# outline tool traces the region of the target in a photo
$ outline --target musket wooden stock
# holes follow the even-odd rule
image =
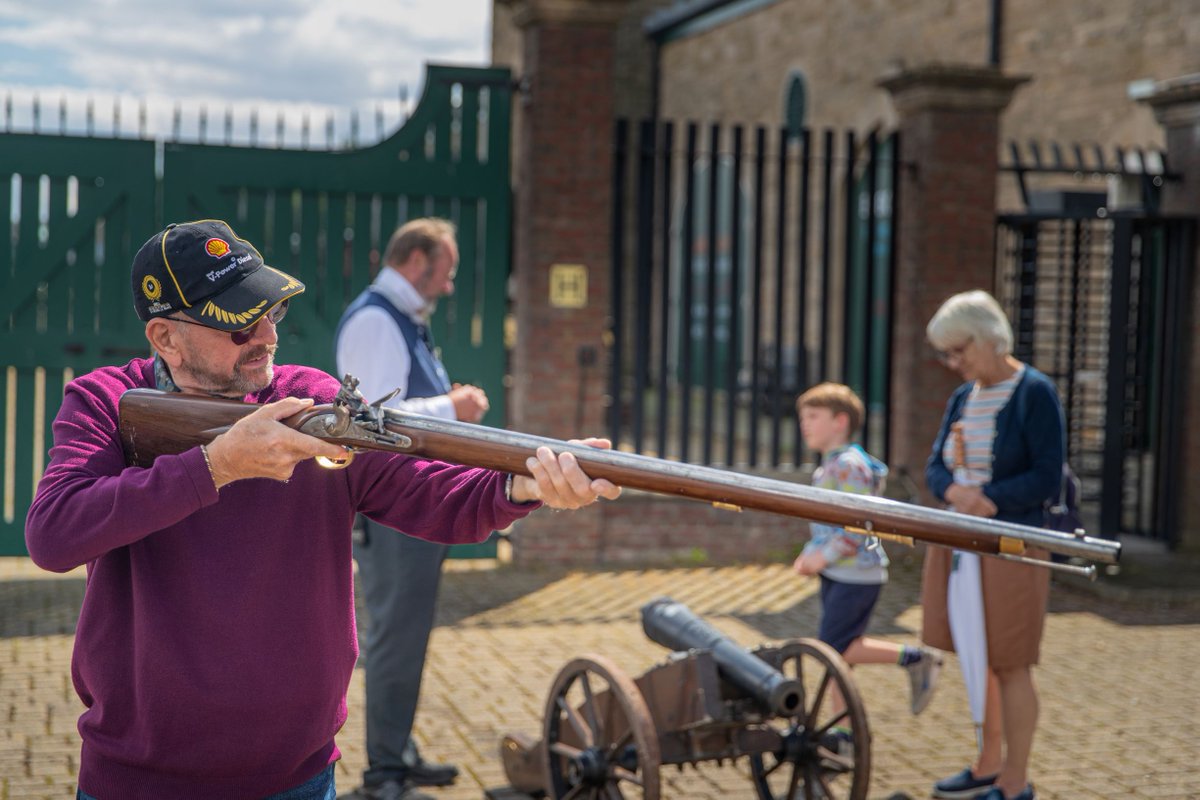
[[[590,477],[607,479],[624,487],[736,507],[766,511],[844,527],[889,538],[911,539],[992,555],[1020,556],[1029,547],[1105,563],[1117,563],[1121,546],[1115,542],[964,515],[876,497],[843,493],[789,482],[628,453],[595,449],[581,444],[386,409],[386,431],[406,437],[407,443],[387,444],[346,435],[319,435],[323,440],[356,448],[383,450],[528,476],[526,461],[540,446],[573,453]],[[159,455],[180,453],[213,439],[259,406],[232,401],[137,389],[126,392],[120,400],[120,433],[129,465],[147,467]],[[334,405],[315,406],[282,422],[296,429],[314,430],[313,421],[336,418]]]

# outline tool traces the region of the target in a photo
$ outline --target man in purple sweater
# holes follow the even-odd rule
[[[529,462],[534,479],[378,452],[359,455],[345,471],[322,470],[312,458],[340,456],[342,449],[293,430],[278,422],[312,404],[331,402],[340,383],[325,373],[300,366],[275,366],[276,326],[303,284],[264,263],[256,249],[219,220],[170,225],[143,245],[133,264],[133,294],[155,357],[94,371],[69,383],[56,421],[51,458],[27,517],[26,542],[32,559],[46,570],[66,571],[87,563],[87,587],[76,633],[71,678],[86,708],[78,724],[83,741],[79,779],[80,798],[334,798],[333,765],[340,755],[333,738],[346,720],[346,692],[357,655],[350,530],[356,512],[415,537],[451,543],[476,542],[540,506],[574,509],[620,493],[609,481],[589,479],[572,456],[542,448]],[[118,399],[124,391],[141,386],[266,404],[206,446],[158,458],[150,468],[126,467],[118,434]]]

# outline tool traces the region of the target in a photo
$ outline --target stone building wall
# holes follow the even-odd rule
[[[989,27],[988,4],[932,0],[880,3],[869,0],[780,0],[707,31],[668,42],[662,49],[662,110],[665,117],[706,119],[715,118],[778,125],[782,120],[784,94],[791,70],[804,70],[809,86],[809,120],[812,125],[866,128],[895,125],[894,111],[875,83],[886,71],[936,62],[985,65],[988,57]],[[1032,76],[1032,82],[1018,92],[1002,120],[1001,141],[1013,138],[1162,146],[1164,137],[1150,110],[1129,97],[1129,83],[1142,79],[1160,80],[1200,71],[1200,8],[1194,0],[1159,0],[1138,3],[1134,14],[1128,4],[1063,1],[1010,0],[1004,3],[1001,66],[1006,73]]]

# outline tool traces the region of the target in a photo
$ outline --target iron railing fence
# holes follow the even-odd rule
[[[1015,355],[1051,376],[1057,384],[1067,420],[1067,456],[1083,485],[1082,503],[1089,530],[1111,539],[1125,532],[1174,544],[1178,538],[1175,522],[1179,420],[1183,370],[1182,337],[1195,245],[1196,221],[1135,213],[1115,213],[1100,217],[1058,217],[1043,215],[1005,215],[999,221],[997,291],[1014,321]]]
[[[1067,419],[1068,459],[1081,479],[1083,510],[1089,529],[1109,538],[1128,532],[1172,545],[1178,540],[1176,525],[1180,377],[1183,373],[1181,339],[1194,254],[1196,220],[1161,215],[1158,211],[1162,186],[1179,178],[1160,149],[1148,148],[1010,141],[1000,171],[1014,177],[1025,211],[998,217],[997,290],[1013,319],[1016,355],[1050,375],[1057,383]]]
[[[886,459],[890,374],[889,341],[895,249],[896,172],[900,146],[898,134],[776,129],[736,124],[619,120],[615,126],[612,227],[612,297],[609,435],[624,448],[696,463],[771,469],[797,467],[812,455],[804,451],[793,403],[800,392],[823,379],[847,383],[861,395],[868,410],[861,439],[872,452]]]
[[[293,149],[350,149],[379,143],[404,126],[416,108],[416,98],[410,97],[407,85],[400,87],[396,98],[375,100],[354,106],[337,106],[319,103],[252,101],[232,101],[220,104],[197,102],[186,105],[174,99],[136,97],[64,90],[50,93],[18,89],[7,89],[0,105],[0,129],[3,133],[159,140],[164,142]],[[452,100],[461,108],[461,91]]]

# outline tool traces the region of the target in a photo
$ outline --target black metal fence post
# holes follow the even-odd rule
[[[717,358],[717,259],[719,216],[719,181],[721,128],[719,124],[711,124],[710,131],[708,206],[706,298],[704,413],[703,464],[713,463],[715,393]]]
[[[1177,546],[1181,537],[1178,524],[1179,510],[1180,419],[1184,394],[1184,362],[1186,350],[1185,337],[1171,334],[1186,329],[1195,263],[1197,225],[1194,220],[1182,220],[1168,224],[1168,244],[1165,278],[1164,328],[1169,333],[1164,339],[1163,377],[1165,381],[1160,394],[1161,444],[1155,463],[1155,525],[1163,540],[1171,547]]]
[[[611,287],[611,361],[609,389],[609,437],[614,442],[621,442],[624,319],[623,306],[625,262],[624,258],[625,236],[624,230],[626,153],[628,125],[626,120],[620,118],[615,126],[612,189],[611,256],[612,260]]]
[[[1111,292],[1107,361],[1104,440],[1100,513],[1100,535],[1109,538],[1116,538],[1121,526],[1125,448],[1124,429],[1129,327],[1129,300],[1128,293],[1132,268],[1132,244],[1133,222],[1128,218],[1115,220],[1113,238]]]
[[[744,131],[742,125],[734,125],[733,132],[732,172],[730,191],[731,203],[729,249],[729,278],[725,298],[729,308],[728,320],[724,327],[726,332],[726,372],[725,376],[726,432],[725,464],[730,465],[736,464],[736,448],[738,408],[740,394],[738,373],[740,364],[740,307],[742,296],[741,291],[742,199],[741,186]]]
[[[696,122],[689,122],[686,129],[685,170],[685,194],[683,206],[683,221],[681,279],[681,286],[680,363],[680,381],[682,397],[680,419],[679,449],[681,461],[688,462],[690,453],[691,425],[693,398],[692,345],[694,288],[695,234],[694,219],[697,207],[695,175],[696,171],[698,128]]]
[[[674,133],[674,124],[668,121],[663,126],[661,154],[662,198],[661,231],[661,251],[659,268],[660,284],[659,328],[660,346],[658,372],[659,380],[658,407],[657,452],[661,455],[666,454],[668,423],[670,416],[670,389],[673,383],[669,375],[671,287],[671,219],[673,182],[672,177]]]
[[[645,432],[645,398],[648,382],[650,349],[652,274],[653,268],[654,220],[656,125],[652,120],[644,120],[640,123],[636,214],[637,234],[633,368],[633,395],[631,402],[633,443],[636,451],[642,452]]]

